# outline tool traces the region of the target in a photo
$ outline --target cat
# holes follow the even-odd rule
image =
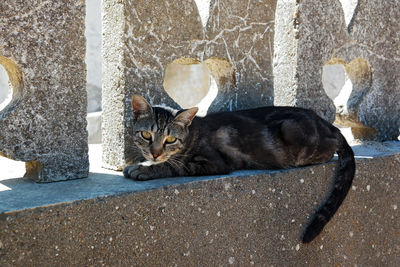
[[[311,223],[307,226],[302,238],[302,243],[310,243],[321,231],[335,213],[345,198],[351,186],[355,171],[355,161],[353,151],[337,128],[310,110],[294,107],[264,107],[239,111],[209,114],[204,117],[196,117],[197,107],[179,111],[164,107],[152,106],[140,95],[134,95],[132,99],[133,121],[133,133],[134,143],[139,152],[139,157],[135,163],[124,168],[123,172],[125,177],[140,181],[164,177],[227,174],[235,170],[244,169],[278,169],[324,163],[332,159],[336,151],[338,158],[333,189],[326,201],[315,213]]]

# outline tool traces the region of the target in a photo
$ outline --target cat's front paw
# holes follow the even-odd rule
[[[153,178],[155,177],[151,177],[151,173],[149,169],[149,167],[140,165],[141,164],[134,164],[124,168],[123,173],[126,178],[135,179],[133,180],[143,181],[148,180]]]

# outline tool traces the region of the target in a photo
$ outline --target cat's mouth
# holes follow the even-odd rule
[[[145,158],[150,165],[154,165],[166,162],[168,159],[168,157],[166,157],[163,155],[161,155],[156,158],[152,157],[154,156],[146,155]]]

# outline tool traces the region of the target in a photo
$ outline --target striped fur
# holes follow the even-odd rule
[[[300,108],[286,107],[267,107],[231,112],[225,112],[210,114],[204,117],[195,117],[197,108],[175,112],[163,107],[151,107],[145,99],[140,96],[134,96],[132,102],[134,121],[134,141],[138,151],[140,160],[124,169],[125,177],[137,180],[146,180],[166,177],[226,174],[238,169],[278,169],[323,163],[331,160],[336,151],[339,157],[335,174],[333,190],[327,199],[317,211],[302,236],[302,242],[307,243],[313,240],[322,230],[338,209],[349,191],[355,172],[355,164],[353,152],[338,129],[318,116],[313,111]]]

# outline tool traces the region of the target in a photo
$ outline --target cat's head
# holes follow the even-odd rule
[[[140,149],[144,158],[152,164],[158,164],[166,161],[178,153],[183,149],[185,140],[188,134],[188,129],[198,110],[197,107],[182,111],[178,111],[167,108],[157,106],[153,107],[140,95],[134,95],[132,98],[132,106],[134,123],[133,128],[133,136],[135,145]]]

